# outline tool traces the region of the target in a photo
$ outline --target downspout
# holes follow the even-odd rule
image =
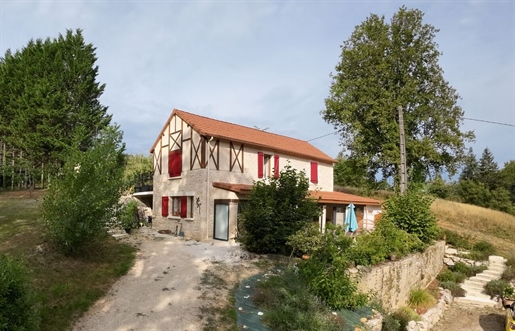
[[[206,206],[206,239],[209,239],[209,215],[210,207],[209,209],[210,201],[210,164],[209,159],[210,147],[210,143],[213,139],[213,135],[208,141],[206,150],[207,156],[206,160],[207,160],[206,166],[207,170],[207,185]]]

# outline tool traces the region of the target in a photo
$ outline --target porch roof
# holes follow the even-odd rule
[[[381,201],[370,198],[358,196],[341,192],[321,191],[310,191],[310,194],[313,198],[318,199],[318,203],[329,204],[348,204],[352,203],[356,205],[366,205],[379,206],[381,205]],[[217,188],[228,190],[236,193],[243,194],[250,194],[253,185],[245,184],[236,184],[221,182],[213,182],[212,185]]]

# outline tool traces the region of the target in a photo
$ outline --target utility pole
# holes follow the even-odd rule
[[[397,106],[399,121],[400,144],[400,155],[401,159],[400,164],[400,190],[401,194],[405,193],[407,189],[407,184],[406,161],[406,155],[405,140],[404,125],[403,114],[403,110],[402,106]]]

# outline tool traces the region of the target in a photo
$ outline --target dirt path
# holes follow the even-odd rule
[[[202,291],[201,277],[202,273],[211,266],[222,265],[230,272],[230,268],[241,268],[249,263],[240,257],[242,253],[238,244],[216,241],[206,242],[186,241],[180,238],[164,235],[157,237],[148,234],[131,235],[130,239],[139,249],[134,267],[113,286],[106,296],[97,302],[73,327],[73,331],[116,331],[143,330],[147,331],[176,330],[201,330],[204,317],[200,316],[199,311],[206,302],[198,298]]]
[[[450,308],[444,313],[443,317],[439,322],[432,330],[437,331],[500,331],[504,330],[505,310],[491,307],[485,307],[462,303],[453,302]]]

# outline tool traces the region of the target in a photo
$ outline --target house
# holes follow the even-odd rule
[[[253,182],[271,176],[279,176],[280,170],[288,163],[297,170],[304,170],[310,181],[311,194],[318,199],[323,208],[323,214],[318,221],[322,231],[326,223],[343,224],[345,208],[350,202],[357,206],[357,218],[373,221],[374,215],[380,212],[380,201],[333,191],[333,164],[335,160],[305,141],[235,124],[217,120],[174,109],[150,150],[153,155],[153,200],[154,226],[159,229],[167,229],[190,238],[201,240],[210,238],[228,240],[235,237],[237,229],[237,216],[252,187]],[[361,226],[366,228],[371,225],[365,222]]]

